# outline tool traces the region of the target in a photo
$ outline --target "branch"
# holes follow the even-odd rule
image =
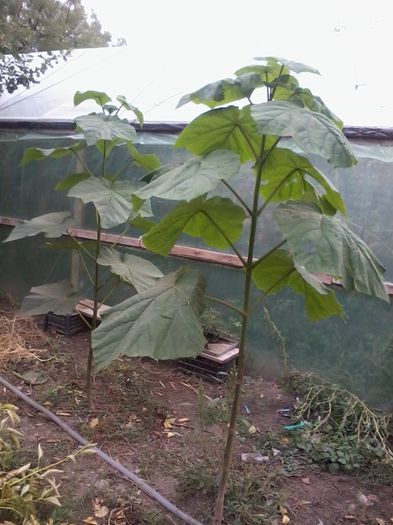
[[[91,284],[94,286],[94,281],[92,277],[90,272],[89,271],[83,258],[81,251],[78,250],[78,254],[82,263],[83,267],[88,278]]]
[[[275,86],[272,91],[270,97],[271,97],[270,100],[272,100],[273,99],[277,89],[279,80],[280,80],[283,70],[284,70],[284,66],[282,64],[280,71],[280,72],[276,80],[276,82]]]
[[[68,234],[74,241],[78,246],[78,248],[85,252],[94,262],[95,260],[95,259],[93,255],[84,247],[82,242],[78,241],[78,239],[69,231],[68,230]]]
[[[109,291],[100,302],[100,306],[106,303],[104,302],[111,296],[118,286],[120,284],[121,280],[119,276],[117,276],[117,281]]]
[[[72,150],[74,154],[85,170],[91,177],[94,177],[94,175],[82,158],[78,153],[77,151],[73,150]]]
[[[258,210],[258,215],[262,214],[264,210],[278,192],[286,183],[297,170],[298,172],[298,168],[294,168],[278,185],[272,192],[262,205]]]
[[[287,242],[285,239],[279,243],[265,254],[258,259],[252,263],[251,267],[254,268],[260,263],[273,253]]]
[[[245,202],[235,189],[225,180],[223,179],[221,179],[221,181],[233,194],[242,205],[250,216],[252,215],[252,212],[250,208]]]
[[[245,317],[245,313],[243,311],[232,304],[224,300],[219,299],[215,297],[207,295],[205,295],[205,297],[206,299],[223,305],[233,310],[237,313],[242,317]]]
[[[274,284],[265,292],[263,292],[260,296],[254,303],[251,307],[249,311],[250,314],[260,302],[263,302],[273,289],[276,287],[290,275],[294,272],[297,271],[293,268],[290,270],[285,274]]]
[[[245,268],[246,262],[243,257],[237,249],[230,240],[228,236],[227,236],[225,232],[223,232],[214,219],[211,218],[208,213],[207,214],[205,210],[200,210],[200,213],[204,214],[210,221],[224,238],[233,251],[235,253],[242,264],[243,268],[244,266]]]

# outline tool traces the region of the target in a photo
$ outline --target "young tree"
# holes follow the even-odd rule
[[[205,105],[210,109],[191,122],[178,137],[176,147],[185,148],[195,156],[182,165],[154,173],[150,182],[135,194],[141,199],[161,198],[177,202],[158,224],[148,224],[143,239],[144,247],[166,257],[182,233],[201,238],[207,245],[217,249],[231,248],[240,261],[244,284],[242,307],[225,303],[240,316],[241,328],[237,376],[213,524],[220,525],[223,518],[224,499],[227,486],[246,362],[250,314],[261,306],[266,297],[286,287],[303,296],[308,317],[314,321],[334,315],[343,315],[343,310],[332,289],[325,287],[314,274],[322,273],[341,279],[344,289],[368,294],[389,302],[383,279],[384,269],[363,241],[350,230],[345,220],[345,206],[340,194],[324,174],[313,165],[313,156],[322,157],[334,167],[350,167],[356,163],[349,143],[341,131],[342,123],[326,106],[321,99],[299,85],[296,75],[300,73],[319,74],[313,67],[279,58],[258,58],[259,63],[238,70],[235,77],[214,82],[182,98],[179,105],[191,102]],[[97,367],[103,367],[117,354],[145,355],[157,335],[155,326],[141,341],[138,326],[146,312],[146,294],[139,294],[109,310],[102,323],[93,334],[93,350]],[[161,337],[158,357],[181,351],[198,354],[202,349],[190,326],[189,337],[177,337],[174,330],[166,337]],[[275,247],[266,247],[262,256],[255,257],[258,234],[263,226],[264,214],[268,207],[273,207],[273,217],[282,237]],[[248,195],[238,192],[231,181],[243,164],[250,166],[248,172],[243,168],[242,172],[252,189]],[[237,244],[247,220],[249,226],[247,253],[241,253]],[[222,198],[209,194],[220,184],[224,185],[233,198]],[[265,102],[253,103],[254,93],[260,87],[265,94]],[[149,292],[149,298],[158,293],[158,282]],[[169,310],[162,313],[171,319],[173,314]],[[194,285],[195,296],[201,291]]]
[[[111,41],[111,35],[102,29],[101,25],[93,11],[89,20],[80,0],[1,0],[0,5],[0,95],[5,91],[12,93],[21,85],[27,87],[32,83],[37,82],[38,77],[61,58],[66,59],[72,49],[79,48],[108,46]],[[34,57],[34,52],[48,52]],[[60,48],[66,51],[52,53]]]

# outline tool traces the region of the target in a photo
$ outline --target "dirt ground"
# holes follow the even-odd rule
[[[208,383],[179,371],[176,362],[155,362],[149,359],[119,359],[109,369],[98,373],[94,380],[93,409],[88,411],[85,392],[85,370],[88,347],[88,331],[68,337],[46,331],[30,351],[35,357],[14,359],[4,366],[2,375],[31,397],[51,410],[81,434],[141,477],[178,506],[204,523],[208,523],[226,428],[226,412],[229,386]],[[393,489],[389,479],[379,479],[362,472],[358,474],[333,474],[295,455],[291,465],[284,464],[282,453],[287,441],[282,426],[288,423],[279,410],[293,405],[293,397],[285,393],[272,381],[247,378],[234,459],[234,476],[240,484],[233,483],[227,524],[264,524],[322,525],[345,524],[382,525],[393,522]],[[166,513],[97,457],[89,455],[66,465],[60,477],[63,507],[55,511],[55,523],[100,525],[153,524],[181,523]],[[20,429],[24,435],[20,461],[29,461],[36,456],[37,447],[40,442],[47,462],[53,461],[66,455],[77,447],[73,440],[53,423],[8,392],[0,389],[0,401],[8,401],[18,406],[21,417]],[[260,451],[262,443],[269,460],[260,464],[243,464],[240,459],[240,453]],[[33,371],[36,375],[35,385],[29,384],[24,374]],[[108,512],[103,518],[96,515],[97,508],[107,507]],[[277,444],[273,448],[266,444],[274,434]],[[260,512],[251,507],[251,501],[261,506]],[[13,316],[9,308],[5,315]]]

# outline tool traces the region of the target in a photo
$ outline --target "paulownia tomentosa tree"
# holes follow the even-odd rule
[[[332,289],[326,288],[314,274],[320,272],[340,279],[345,289],[364,293],[389,301],[383,280],[384,269],[362,240],[350,230],[344,219],[345,207],[341,195],[322,172],[313,165],[310,155],[322,157],[334,167],[349,167],[357,163],[342,130],[342,123],[326,106],[321,99],[299,85],[296,75],[303,72],[319,74],[313,67],[279,58],[267,57],[237,71],[235,77],[217,81],[183,97],[178,105],[192,102],[205,105],[210,109],[193,120],[179,136],[175,147],[188,149],[194,156],[184,164],[153,173],[147,185],[135,193],[142,200],[158,197],[174,202],[173,207],[159,223],[149,225],[143,237],[144,246],[153,252],[167,256],[181,233],[201,238],[208,246],[219,249],[231,248],[240,261],[244,278],[243,306],[227,305],[238,313],[242,322],[237,375],[230,421],[213,521],[214,525],[221,524],[246,361],[246,349],[250,314],[260,301],[286,287],[303,296],[308,316],[312,321],[344,313]],[[204,283],[195,273],[181,270],[163,278],[156,285],[111,309],[92,337],[96,365],[101,368],[119,354],[146,355],[148,347],[157,347],[157,357],[171,357],[174,353],[192,355],[200,353],[204,344],[201,328],[197,320],[202,310]],[[282,235],[280,243],[256,259],[256,244],[264,213],[268,207],[273,207],[273,217]],[[251,180],[252,190],[246,199],[235,189],[231,180],[247,162],[251,166],[246,176]],[[247,253],[243,254],[236,246],[247,218],[249,225]],[[221,183],[230,191],[232,198],[213,197],[211,193]],[[254,93],[259,87],[265,95],[265,102],[253,103]],[[254,291],[260,291],[260,297],[254,301]]]
[[[28,148],[21,161],[22,165],[46,159],[58,159],[72,155],[76,158],[79,171],[65,177],[55,186],[55,190],[66,191],[69,197],[80,200],[85,204],[92,203],[95,209],[95,220],[96,226],[95,239],[87,241],[76,238],[72,232],[72,226],[77,225],[77,219],[68,211],[49,213],[18,224],[4,242],[8,242],[27,237],[42,234],[50,240],[68,234],[71,238],[54,243],[46,243],[51,248],[76,250],[90,287],[90,294],[93,299],[92,321],[82,318],[92,331],[98,325],[98,310],[121,283],[132,287],[133,291],[142,292],[152,286],[163,276],[160,270],[147,260],[116,250],[117,241],[110,246],[104,244],[101,237],[103,231],[124,224],[126,233],[132,219],[151,216],[150,203],[135,196],[136,184],[130,181],[127,172],[134,163],[148,171],[159,168],[159,158],[152,154],[142,154],[134,144],[137,138],[136,130],[127,119],[122,119],[118,116],[119,110],[126,110],[133,113],[143,126],[143,114],[121,95],[114,102],[106,93],[94,91],[76,92],[74,99],[75,107],[87,100],[93,100],[100,106],[101,112],[80,116],[75,119],[77,134],[70,145],[52,149]],[[28,314],[41,314],[51,312],[62,314],[69,314],[84,295],[69,282],[64,281],[33,287],[22,303],[21,312]],[[124,163],[115,172],[111,166],[111,157],[120,145],[126,153]],[[87,366],[87,393],[90,406],[93,356],[90,344]],[[85,148],[95,148],[98,152],[100,159],[92,164],[99,169],[93,169]],[[110,269],[109,278],[102,270],[104,266]]]

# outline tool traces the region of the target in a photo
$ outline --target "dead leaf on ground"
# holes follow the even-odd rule
[[[166,418],[163,423],[164,428],[167,429],[171,429],[173,424],[176,420],[176,418]]]
[[[375,518],[376,523],[379,525],[385,525],[385,521],[383,519],[379,518]]]
[[[99,418],[95,417],[96,418],[92,418],[89,423],[89,427],[92,429],[96,428],[99,423]]]
[[[92,517],[87,517],[84,519],[82,519],[82,522],[87,524],[90,525],[98,525],[97,521]]]
[[[301,478],[301,481],[304,483],[302,484],[309,485],[310,485],[310,478],[308,477],[303,477],[305,478]]]

